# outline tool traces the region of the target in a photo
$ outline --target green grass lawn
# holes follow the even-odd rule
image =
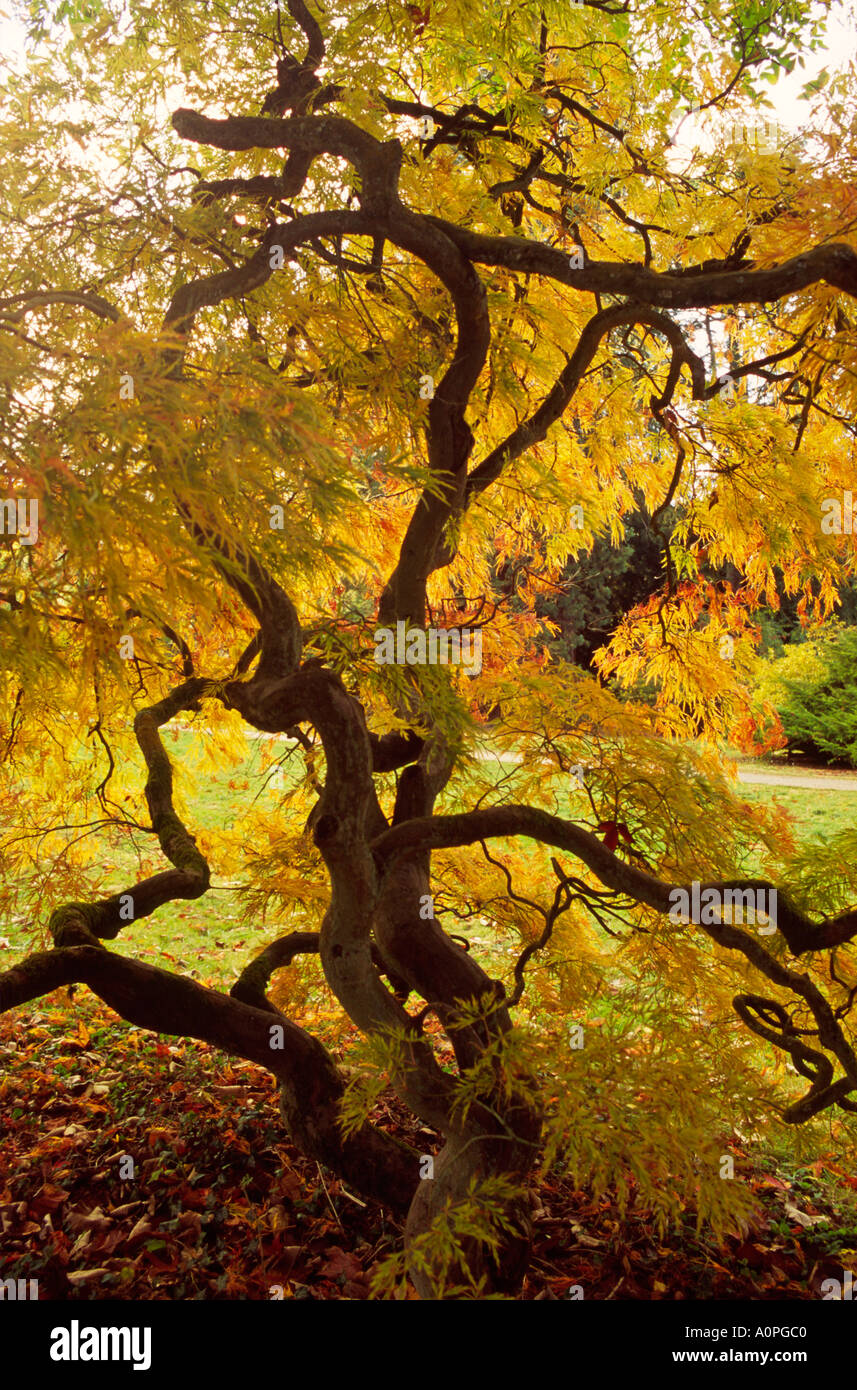
[[[277,925],[247,918],[240,891],[241,877],[230,878],[215,861],[211,863],[213,885],[201,900],[169,902],[151,916],[129,925],[109,949],[189,974],[214,987],[230,986],[243,964],[278,933]],[[272,785],[270,764],[261,740],[248,738],[245,756],[216,772],[194,772],[200,748],[199,734],[183,731],[164,741],[175,768],[175,792],[191,834],[216,832],[252,807],[268,810],[275,819],[280,799],[299,776],[295,760],[285,763],[281,788]],[[152,836],[134,836],[134,844],[143,852],[143,871],[127,832],[99,833],[94,869],[104,875],[99,893],[118,891],[147,874],[169,867]],[[35,944],[25,922],[0,922],[0,937],[9,941],[9,948],[0,951],[0,962],[9,966],[32,950]],[[34,918],[43,918],[34,903]]]
[[[182,971],[216,988],[230,987],[244,963],[275,936],[292,929],[305,929],[309,923],[299,903],[264,922],[248,911],[240,890],[242,881],[240,868],[234,878],[212,861],[212,888],[201,900],[169,903],[150,917],[128,927],[110,949]],[[219,771],[200,775],[194,788],[183,780],[182,767],[192,770],[200,749],[199,734],[183,731],[166,743],[177,767],[176,790],[185,796],[187,821],[193,833],[215,832],[251,806],[268,811],[275,823],[281,798],[294,784],[299,772],[297,756],[284,764],[281,787],[270,785],[270,746],[248,738],[245,755]],[[740,795],[752,804],[780,806],[793,818],[798,839],[823,841],[857,823],[857,792],[839,790],[833,777],[828,791],[740,783]],[[139,876],[138,863],[126,836],[117,833],[100,838],[97,863],[106,875],[103,890],[114,891],[127,886]],[[0,923],[0,937],[10,944],[0,951],[0,962],[10,965],[33,949],[34,939],[26,934],[27,923]],[[509,944],[500,955],[492,949],[490,927],[472,922],[465,927],[489,969],[503,969]],[[565,792],[558,799],[559,814],[588,820],[592,812],[583,793]],[[150,838],[145,843],[147,873],[164,867],[163,858]],[[497,778],[514,769],[514,762],[497,761]]]
[[[827,841],[837,834],[857,825],[857,792],[838,790],[833,779],[829,790],[811,788],[801,789],[740,783],[741,797],[755,805],[776,806],[787,811],[794,820],[798,836],[803,839]]]

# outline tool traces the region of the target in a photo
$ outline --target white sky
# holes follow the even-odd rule
[[[807,82],[813,79],[825,68],[833,75],[857,64],[857,7],[854,0],[846,0],[845,4],[833,6],[829,11],[827,5],[818,5],[819,10],[827,10],[826,44],[814,54],[805,54],[805,68],[796,67],[792,73],[781,77],[777,84],[771,84],[770,95],[776,109],[770,114],[789,129],[795,131],[799,129],[807,122],[809,114],[809,102],[800,100],[800,91]]]
[[[782,73],[775,84],[762,83],[762,89],[773,105],[759,107],[758,120],[772,127],[778,126],[792,134],[813,129],[812,98],[802,98],[801,93],[806,84],[818,77],[826,69],[831,78],[849,69],[857,75],[857,0],[846,0],[841,4],[830,4],[828,0],[820,0],[814,11],[826,19],[825,43],[815,52],[802,54],[805,66],[796,65],[791,74]],[[706,112],[700,118],[692,114],[681,120],[686,108],[679,108],[677,119],[672,129],[676,135],[672,163],[686,163],[696,146],[703,149],[710,147],[714,130],[722,129],[723,119],[715,112]]]

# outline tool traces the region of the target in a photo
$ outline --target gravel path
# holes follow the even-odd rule
[[[838,774],[781,774],[752,771],[741,767],[738,773],[739,782],[793,788],[819,789],[829,791],[857,791],[857,777]]]

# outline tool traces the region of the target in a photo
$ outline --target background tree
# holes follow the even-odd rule
[[[609,536],[597,535],[581,554],[570,558],[550,588],[545,586],[535,599],[535,614],[544,620],[544,641],[554,659],[571,661],[585,668],[592,666],[595,653],[607,644],[623,617],[663,588],[664,553],[661,538],[650,529],[647,518],[640,512],[628,512],[623,519],[624,535],[617,545]],[[516,586],[525,580],[530,557],[507,565],[493,585],[498,592],[510,594],[512,611],[528,608],[527,600],[517,598]],[[674,514],[671,510],[664,523],[672,529]]]
[[[857,630],[837,623],[822,628],[816,636],[802,642],[787,645],[778,659],[761,664],[755,696],[762,706],[766,701],[776,712],[790,755],[797,751],[820,761],[857,766]]]
[[[666,1219],[683,1195],[720,1229],[747,1206],[739,1186],[719,1180],[723,1125],[776,1108],[794,1125],[829,1110],[853,1127],[857,1070],[853,1046],[857,865],[833,843],[794,863],[781,827],[741,802],[712,755],[689,747],[689,732],[719,736],[743,710],[757,606],[781,583],[820,618],[855,565],[852,539],[820,531],[821,502],[854,481],[853,85],[835,78],[815,98],[815,134],[766,148],[734,131],[760,111],[760,86],[820,38],[810,5],[715,1],[689,19],[685,6],[554,1],[495,7],[436,0],[428,7],[289,0],[285,14],[265,4],[93,4],[30,7],[31,62],[5,79],[1,325],[3,480],[10,500],[0,558],[3,908],[36,907],[48,944],[0,975],[0,1007],[8,1010],[71,981],[84,983],[131,1023],[201,1039],[273,1071],[293,1141],[368,1196],[406,1215],[406,1266],[422,1295],[515,1287],[526,1261],[526,1188],[538,1164],[563,1163],[597,1189],[629,1169]],[[642,505],[664,546],[664,583],[624,620],[597,664],[622,687],[645,679],[658,693],[651,711],[617,702],[598,680],[544,657],[537,608],[570,559]],[[198,899],[235,862],[287,929],[242,969],[229,996],[105,946],[172,901]],[[229,762],[248,730],[299,736],[306,763],[274,822],[246,803],[218,836],[194,831],[193,772],[168,755],[161,730],[188,720],[210,762]],[[323,1044],[267,999],[267,982],[300,953],[316,954],[330,990],[370,1043],[365,1084],[348,1087]],[[376,629],[481,624],[483,671],[376,662]],[[695,881],[713,889],[776,887],[780,904],[773,936],[731,919],[671,922],[672,891]],[[419,1156],[367,1118],[385,1078],[443,1145],[427,1178]],[[503,981],[446,930],[482,911],[504,946]],[[715,120],[714,144],[691,159],[671,140],[691,104]],[[530,556],[513,612],[492,577],[518,555]],[[454,1048],[457,1070],[443,1069],[425,1022],[436,1015]],[[305,882],[301,932],[289,932],[288,872]],[[17,502],[39,504],[36,544],[18,523]],[[702,567],[731,563],[742,582],[710,583]],[[478,749],[507,754],[500,777]],[[614,1005],[602,1030],[590,1020],[608,997]],[[482,711],[503,710],[488,742]],[[94,846],[115,865],[105,880]]]

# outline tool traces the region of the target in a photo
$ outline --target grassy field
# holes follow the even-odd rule
[[[837,834],[857,825],[857,792],[839,790],[834,779],[830,778],[830,789],[801,789],[741,783],[741,796],[754,805],[775,805],[788,812],[794,821],[800,839],[828,841]]]
[[[232,984],[241,965],[276,934],[276,928],[247,917],[240,890],[242,880],[229,878],[213,861],[211,888],[201,900],[167,903],[153,915],[126,929],[110,947],[119,953],[178,969],[216,988]],[[280,797],[296,776],[285,767],[281,789],[271,784],[270,753],[259,739],[248,739],[244,758],[214,774],[198,778],[198,786],[183,785],[182,767],[193,767],[199,744],[196,734],[181,732],[166,743],[176,769],[175,790],[191,833],[200,836],[216,832],[252,805],[275,816]],[[138,859],[127,835],[118,832],[98,836],[93,871],[102,873],[101,892],[117,891],[142,876]],[[34,948],[33,936],[26,936],[27,921],[0,922],[0,943],[5,939],[9,945],[0,952],[0,962],[11,964]],[[135,837],[143,852],[144,874],[168,867],[152,837]]]
[[[272,917],[267,923],[248,910],[241,891],[242,877],[230,878],[216,861],[212,863],[212,888],[201,900],[168,904],[152,916],[125,930],[110,949],[182,971],[213,987],[230,987],[242,965],[276,935],[307,925],[298,903],[290,916]],[[285,763],[279,788],[270,782],[271,746],[258,739],[248,739],[245,756],[221,771],[201,777],[197,791],[187,797],[187,820],[194,833],[216,832],[252,805],[276,819],[279,800],[297,776],[297,758]],[[836,774],[829,778],[829,789],[800,789],[741,783],[740,795],[753,804],[780,806],[793,818],[798,839],[822,841],[857,823],[857,792],[838,789]],[[95,864],[103,873],[102,891],[117,891],[139,876],[138,864],[126,837],[101,838]],[[10,965],[33,949],[32,919],[0,923],[0,963]],[[178,769],[192,764],[199,746],[197,735],[182,731],[168,746]],[[472,923],[467,932],[491,969],[503,970],[503,958],[496,955],[483,929]],[[559,813],[589,818],[589,806],[583,793],[563,795]],[[156,844],[146,841],[146,872],[153,872],[164,866]],[[514,764],[498,762],[498,776]],[[179,771],[176,788],[183,790]],[[770,770],[756,763],[756,771]]]

